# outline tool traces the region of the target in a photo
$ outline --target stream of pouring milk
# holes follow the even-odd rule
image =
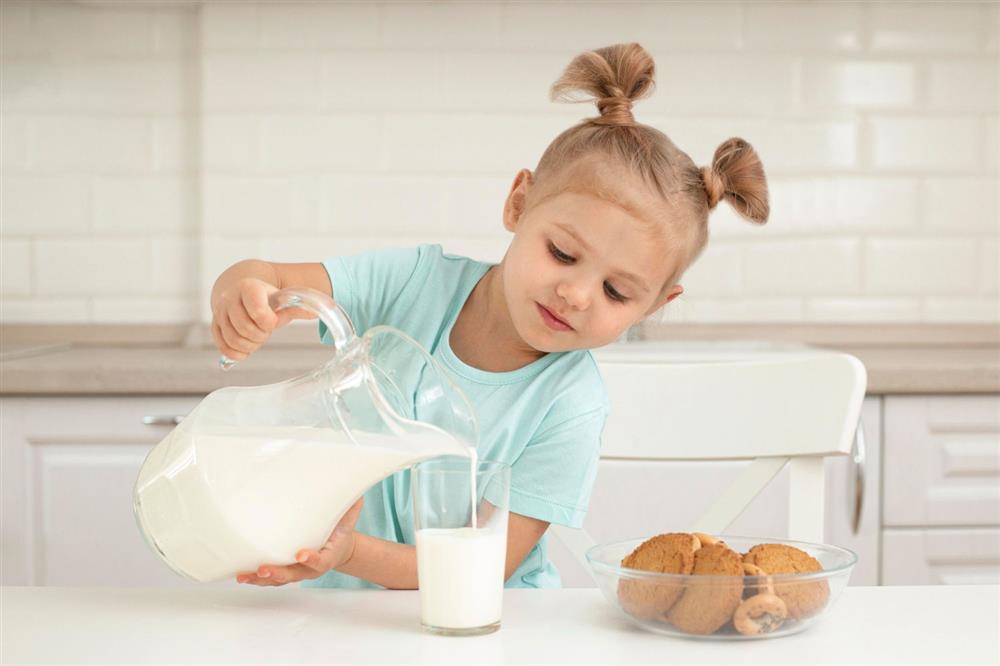
[[[399,436],[355,432],[356,445],[342,432],[329,429],[285,427],[265,428],[221,428],[192,435],[181,426],[168,436],[169,441],[154,449],[140,471],[136,486],[136,513],[142,527],[173,568],[199,581],[219,580],[267,563],[293,563],[299,548],[320,548],[337,522],[358,497],[383,478],[420,461],[442,455],[471,455],[473,527],[476,523],[476,449],[461,445],[448,435],[433,433],[408,436],[401,449]]]

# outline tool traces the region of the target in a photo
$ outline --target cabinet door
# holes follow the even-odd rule
[[[894,527],[959,526],[1000,526],[1000,396],[888,396],[885,402],[885,428],[884,525]]]
[[[601,460],[584,528],[596,543],[642,538],[669,531],[687,531],[749,463],[745,461],[681,462],[605,458]],[[879,466],[880,398],[866,398],[862,416],[868,445],[863,509],[859,532],[855,534],[852,528],[855,492],[855,469],[849,456],[827,458],[826,463],[826,498],[825,541],[853,549],[859,556],[859,563],[852,575],[851,585],[878,585],[879,535]],[[786,538],[788,533],[788,472],[786,468],[776,476],[747,507],[725,532],[734,535],[768,538]],[[586,587],[595,585],[587,572],[558,539],[553,536],[548,539],[550,557],[558,568],[565,587]]]
[[[1000,528],[974,529],[887,529],[884,534],[882,578],[885,584],[913,585],[934,584],[1000,584]]]
[[[2,415],[3,495],[2,583],[6,585],[117,586],[173,586],[190,584],[160,562],[145,543],[134,521],[132,510],[132,486],[147,452],[171,430],[169,425],[145,425],[144,417],[185,415],[199,402],[200,396],[176,397],[0,398]]]

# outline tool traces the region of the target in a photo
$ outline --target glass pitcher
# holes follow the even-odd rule
[[[321,547],[341,517],[366,490],[386,476],[426,459],[442,455],[474,456],[478,433],[472,405],[417,342],[397,329],[378,325],[359,338],[345,312],[322,292],[306,289],[285,289],[271,294],[270,303],[275,311],[294,306],[314,311],[330,330],[337,353],[329,362],[298,378],[264,386],[223,388],[210,393],[146,456],[134,488],[134,511],[138,527],[153,550],[175,571],[196,581],[214,581],[255,569],[262,563],[293,564],[298,549]]]

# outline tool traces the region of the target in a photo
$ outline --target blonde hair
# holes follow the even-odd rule
[[[668,278],[664,290],[673,285],[701,253],[708,241],[707,216],[723,198],[745,219],[763,225],[769,216],[767,184],[761,161],[751,145],[739,137],[727,139],[716,149],[711,165],[700,168],[663,133],[655,128],[635,122],[631,109],[635,101],[649,95],[654,87],[655,65],[650,55],[637,43],[614,45],[582,53],[573,59],[551,89],[551,100],[562,102],[596,102],[600,115],[583,121],[560,134],[545,150],[534,173],[539,185],[555,179],[585,157],[606,157],[638,176],[673,211],[660,230],[668,237],[688,241],[677,244],[683,254],[681,262]]]

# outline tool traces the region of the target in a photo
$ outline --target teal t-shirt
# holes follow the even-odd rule
[[[574,528],[582,525],[597,470],[601,435],[609,408],[607,394],[598,368],[589,350],[550,353],[524,367],[508,372],[488,372],[467,365],[451,351],[450,332],[467,298],[492,264],[443,253],[439,245],[425,245],[413,248],[390,248],[325,261],[335,300],[350,317],[359,335],[378,324],[398,328],[416,340],[440,363],[473,405],[479,424],[478,458],[511,464],[510,512]],[[415,544],[410,495],[410,471],[404,469],[370,488],[355,529],[365,534],[400,543]],[[547,536],[543,536],[508,580],[505,587],[560,587],[559,573],[547,557]],[[380,586],[332,570],[320,578],[302,583],[306,586],[357,588]],[[324,342],[332,343],[322,323],[319,330]]]

